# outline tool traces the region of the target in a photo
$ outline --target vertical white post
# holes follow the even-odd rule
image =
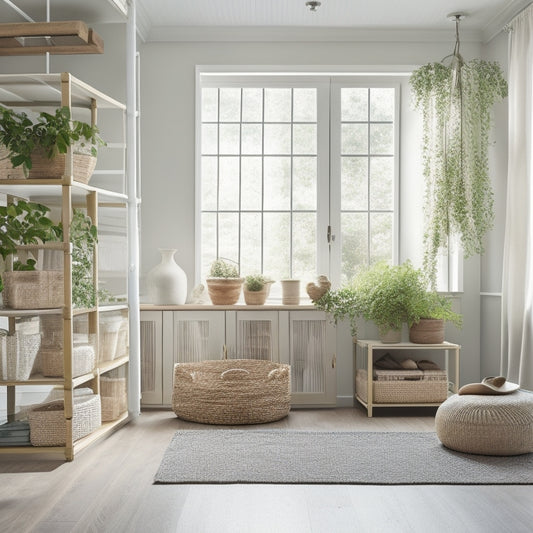
[[[130,327],[129,397],[128,408],[132,416],[137,416],[140,412],[141,383],[140,368],[140,319],[139,296],[139,246],[138,223],[136,138],[137,106],[136,89],[137,85],[136,80],[136,17],[135,0],[128,0],[128,9],[126,39],[126,81],[127,87],[126,102],[127,110],[126,131],[127,153],[126,165],[128,200],[128,233],[129,237],[128,256],[128,291]]]

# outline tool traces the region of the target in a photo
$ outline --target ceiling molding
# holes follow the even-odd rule
[[[310,42],[453,42],[455,38],[453,32],[446,30],[415,30],[381,29],[371,30],[360,28],[344,28],[269,26],[230,27],[217,26],[213,27],[205,26],[190,27],[166,26],[152,26],[145,34],[145,42]],[[467,31],[461,31],[461,41],[466,42],[481,42],[482,36],[480,31]]]
[[[503,30],[505,25],[509,23],[515,17],[529,5],[532,4],[532,0],[515,0],[510,3],[488,23],[482,31],[482,42],[486,43],[490,41],[498,35]]]

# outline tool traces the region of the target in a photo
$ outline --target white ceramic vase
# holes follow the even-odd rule
[[[159,249],[161,256],[161,262],[148,272],[148,280],[150,299],[153,304],[160,305],[183,305],[187,298],[187,278],[185,273],[181,267],[177,265],[174,259],[175,249]]]

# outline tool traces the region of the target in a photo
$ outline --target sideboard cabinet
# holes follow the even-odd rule
[[[250,309],[246,306],[160,306],[142,305],[141,310],[141,385],[143,406],[171,406],[173,369],[175,363],[219,359],[253,358],[291,364],[292,407],[302,406],[331,407],[336,404],[336,361],[335,332],[324,313],[317,311],[312,307],[296,306],[263,306]]]

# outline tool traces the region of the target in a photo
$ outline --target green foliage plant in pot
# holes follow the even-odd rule
[[[97,126],[71,119],[69,107],[59,107],[53,115],[42,111],[34,122],[26,113],[0,106],[0,175],[9,178],[61,178],[65,173],[65,155],[70,147],[73,152],[74,179],[87,183],[95,167],[98,146],[104,146],[105,142],[101,139]]]
[[[392,265],[382,262],[376,264],[362,271],[354,278],[352,285],[361,315],[364,319],[372,322],[377,326],[382,342],[387,343],[400,342],[403,324],[409,322],[409,304],[416,295],[420,293],[421,285],[421,272],[414,268],[409,260],[400,265]]]
[[[434,291],[422,291],[419,295],[411,300],[409,307],[409,340],[414,343],[423,344],[440,344],[444,342],[445,336],[445,322],[450,322],[458,327],[462,327],[462,319],[461,315],[453,311],[451,299]]]
[[[258,274],[245,276],[243,291],[245,303],[248,305],[264,305],[270,292],[270,288],[273,281],[264,275]]]
[[[494,104],[507,96],[507,84],[498,63],[479,60],[464,62],[459,55],[449,66],[439,63],[429,63],[414,71],[410,79],[410,83],[415,107],[422,111],[422,140],[423,173],[425,180],[425,195],[424,210],[426,222],[424,238],[424,269],[434,289],[436,281],[437,258],[439,251],[450,246],[450,237],[459,237],[466,257],[484,252],[484,236],[493,224],[493,194],[488,171],[488,148],[491,123],[491,110]]]
[[[236,264],[232,264],[227,260],[219,258],[214,261],[211,265],[209,276],[206,279],[209,297],[214,305],[234,305],[239,299],[244,278],[240,277],[238,268]]]

